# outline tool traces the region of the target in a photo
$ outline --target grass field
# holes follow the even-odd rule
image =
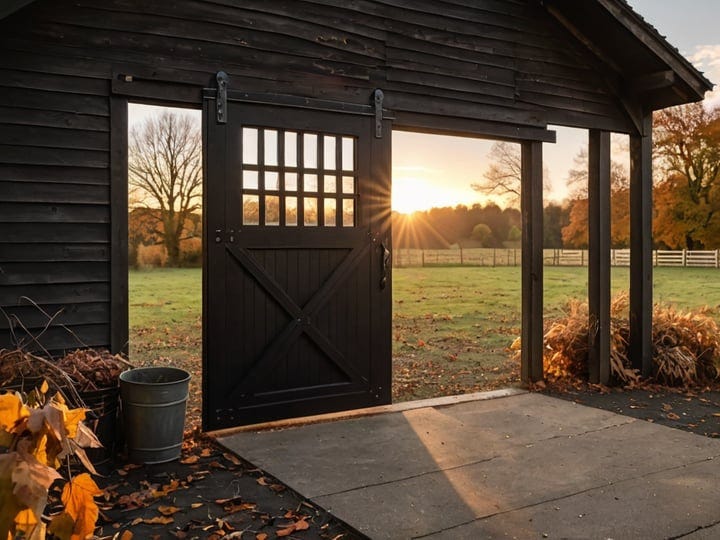
[[[512,384],[517,380],[516,364],[510,361],[509,346],[520,333],[520,269],[516,267],[395,268],[393,304],[394,400],[399,401],[467,392]],[[131,360],[138,364],[176,364],[194,367],[194,392],[199,392],[201,332],[201,274],[199,269],[157,269],[130,272],[130,342]],[[720,312],[720,270],[691,268],[655,268],[654,299],[684,308],[710,306],[717,317]],[[571,297],[585,298],[587,293],[587,268],[545,267],[545,319],[560,315],[566,301]],[[628,268],[614,268],[611,276],[613,292],[628,290]]]

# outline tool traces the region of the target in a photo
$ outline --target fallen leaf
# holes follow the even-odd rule
[[[288,536],[293,533],[296,529],[294,524],[282,529],[276,531],[276,536],[279,537],[283,537]]]
[[[158,512],[165,516],[170,516],[180,511],[180,508],[179,508],[172,506],[164,506],[162,505],[158,507]]]
[[[182,464],[193,464],[197,463],[200,459],[201,458],[197,455],[191,455],[184,459],[180,460],[181,465]]]
[[[267,540],[268,536],[266,533],[260,533],[256,534],[256,540]]]
[[[234,464],[235,465],[241,465],[242,463],[236,456],[230,453],[223,453],[223,457]]]
[[[680,416],[674,413],[671,412],[666,415],[668,419],[675,420],[679,420],[680,418]]]
[[[310,525],[306,520],[306,517],[302,517],[300,520],[295,523],[295,530],[305,530],[309,529]]]
[[[155,517],[142,519],[142,522],[146,524],[159,524],[166,525],[174,522],[174,519],[172,517],[160,516]]]
[[[192,503],[191,505],[191,509],[196,509],[203,506],[204,503],[198,502],[196,503]]]

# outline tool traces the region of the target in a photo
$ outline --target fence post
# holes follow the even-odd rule
[[[685,267],[687,266],[687,251],[688,250],[684,249],[682,251],[682,266]]]
[[[463,266],[464,264],[464,260],[463,249],[460,245],[460,265]]]
[[[496,248],[493,248],[493,262],[492,266],[495,267],[496,265]]]
[[[720,268],[720,249],[717,249],[715,252],[715,266],[716,268]]]
[[[421,249],[421,267],[425,267],[425,250],[423,249]]]

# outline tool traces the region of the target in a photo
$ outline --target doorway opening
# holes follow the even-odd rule
[[[519,382],[519,362],[512,347],[520,332],[521,310],[521,216],[519,208],[520,178],[520,145],[516,143],[395,131],[393,135],[393,353],[393,401],[404,401],[490,390],[514,385]]]
[[[202,375],[202,267],[203,254],[202,237],[203,189],[201,111],[130,103],[128,107],[128,233],[129,359],[136,366],[172,366],[184,369],[191,373],[190,392],[185,427],[200,426]]]

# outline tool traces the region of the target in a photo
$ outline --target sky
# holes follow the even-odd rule
[[[447,137],[395,131],[393,135],[393,209],[406,213],[438,206],[470,205],[487,202],[486,198],[471,188],[471,183],[480,181],[488,165],[487,155],[494,141],[467,138]],[[716,30],[720,17],[720,0],[628,0],[629,4],[648,22],[712,81],[720,83],[720,33]],[[587,131],[549,125],[557,134],[557,144],[544,144],[543,155],[547,174],[546,183],[551,187],[546,195],[547,200],[562,201],[568,194],[566,183],[567,173],[573,166],[573,159],[586,144]],[[622,148],[628,137],[616,136],[613,140],[613,159],[625,163],[629,160]],[[130,125],[144,120],[150,109],[145,106],[130,104]],[[720,105],[720,89],[706,95],[707,103]],[[200,111],[187,111],[197,118],[199,123]],[[503,199],[497,199],[498,204],[505,205]]]
[[[393,138],[393,209],[406,213],[436,206],[451,206],[486,202],[483,196],[469,187],[472,183],[481,180],[488,165],[487,155],[494,142],[475,139],[434,136],[395,131]],[[648,22],[713,82],[720,82],[720,33],[716,30],[720,18],[720,0],[628,0],[629,4]],[[550,126],[557,134],[557,143],[544,145],[543,154],[550,189],[546,196],[548,200],[560,201],[567,196],[566,175],[573,166],[573,159],[586,143],[588,133],[584,130]],[[618,135],[613,138],[613,159],[626,164],[629,156],[622,149],[627,146],[627,137]],[[720,90],[706,95],[706,102],[720,105]]]

